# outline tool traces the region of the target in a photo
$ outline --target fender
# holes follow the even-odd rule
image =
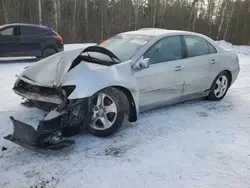
[[[90,63],[83,61],[81,63],[67,73],[63,78],[61,82],[61,86],[67,86],[76,85],[75,89],[68,97],[68,99],[78,99],[91,97],[93,95],[97,92],[105,88],[110,87],[123,87],[129,90],[133,98],[136,108],[137,118],[139,113],[139,90],[137,85],[136,78],[133,74],[131,68],[131,61],[129,61],[118,64],[112,66],[108,66]]]

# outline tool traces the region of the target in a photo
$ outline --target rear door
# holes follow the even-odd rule
[[[36,27],[32,26],[21,26],[20,29],[21,32],[20,35],[21,51],[27,56],[40,56],[40,55],[42,48],[41,42],[42,36],[45,32],[43,28]]]
[[[204,39],[200,37],[189,35],[185,36],[183,36],[186,46],[187,58],[186,57],[185,62],[183,65],[183,77],[185,85],[184,94],[183,92],[183,97],[195,94],[203,93],[204,92],[210,88],[214,78],[215,78],[214,71],[212,70],[213,64],[217,61],[214,54],[217,52],[216,49],[212,48],[211,44],[207,41]]]
[[[20,50],[20,40],[19,31],[20,31],[18,26],[8,26],[10,27],[6,27],[0,30],[0,56],[2,57],[6,57],[17,56],[21,55]]]

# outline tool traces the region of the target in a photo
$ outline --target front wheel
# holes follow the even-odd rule
[[[91,103],[92,101],[91,108],[91,116],[90,121],[87,127],[88,132],[92,134],[93,135],[100,137],[105,137],[110,136],[110,135],[115,133],[122,125],[124,120],[125,115],[125,111],[123,106],[123,93],[121,93],[121,91],[114,88],[108,88],[103,90],[102,90],[95,94],[92,98]]]
[[[223,71],[216,77],[212,85],[210,93],[208,97],[210,100],[214,101],[218,101],[223,99],[227,93],[228,90],[230,86],[230,81],[229,76],[227,72]]]

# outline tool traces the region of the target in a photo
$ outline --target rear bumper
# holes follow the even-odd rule
[[[57,44],[57,51],[59,52],[64,51],[64,46],[62,42],[58,43]]]
[[[238,77],[240,72],[240,68],[238,68],[236,69],[232,71],[231,70],[232,76],[231,86],[235,81],[236,81]]]

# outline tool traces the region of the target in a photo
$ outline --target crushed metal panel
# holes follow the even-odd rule
[[[57,87],[60,85],[60,81],[71,65],[73,61],[77,58],[86,47],[93,45],[91,42],[90,44],[86,44],[81,48],[73,50],[65,51],[55,54],[47,58],[41,60],[31,65],[26,69],[24,70],[20,76],[23,77],[25,76],[36,83],[39,83],[40,85],[44,85],[52,87]]]
[[[63,102],[62,99],[60,99],[57,95],[43,96],[37,93],[32,93],[28,92],[26,93],[22,93],[16,90],[14,90],[15,93],[25,98],[25,99],[34,100],[38,101],[51,103],[56,104],[61,104]]]

